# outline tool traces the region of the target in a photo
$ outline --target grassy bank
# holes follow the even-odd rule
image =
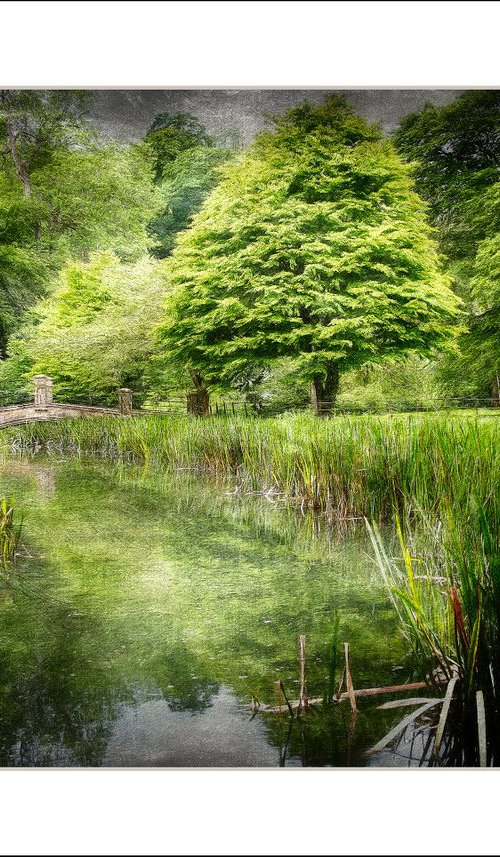
[[[467,502],[472,491],[480,504],[491,505],[499,500],[498,477],[500,461],[500,419],[436,415],[379,417],[373,416],[340,416],[326,421],[307,415],[269,419],[194,419],[164,416],[123,419],[99,418],[27,425],[9,431],[5,438],[14,448],[42,448],[59,452],[90,453],[151,463],[161,468],[193,468],[221,476],[233,476],[244,490],[282,492],[288,497],[318,510],[330,512],[340,517],[361,516],[377,519],[396,508],[435,511],[445,500],[457,509]]]

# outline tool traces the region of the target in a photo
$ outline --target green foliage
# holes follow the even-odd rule
[[[444,393],[436,373],[436,362],[423,358],[416,357],[404,361],[392,362],[388,361],[380,365],[368,366],[348,372],[343,377],[338,399],[339,408],[377,410],[397,410],[438,408],[443,406]]]
[[[166,112],[156,116],[145,138],[147,143],[154,155],[155,163],[155,181],[160,184],[166,177],[166,168],[182,153],[193,147],[212,146],[212,141],[203,125],[192,115],[184,113],[177,113],[173,114]]]
[[[252,366],[265,366],[280,356],[292,358],[304,379],[326,379],[333,366],[344,370],[391,356],[427,353],[450,336],[457,303],[440,268],[421,201],[413,191],[408,172],[389,142],[383,141],[378,130],[354,115],[344,100],[332,97],[318,109],[306,105],[293,110],[277,121],[274,133],[263,133],[249,151],[223,169],[223,178],[180,239],[168,264],[168,275],[176,292],[162,330],[164,348],[182,365],[195,370],[208,384],[232,382]]]
[[[499,401],[498,362],[498,345],[500,334],[500,312],[494,284],[498,274],[498,235],[500,231],[500,93],[496,91],[477,91],[466,93],[447,106],[439,108],[428,105],[419,113],[406,117],[395,136],[396,145],[403,155],[414,162],[414,171],[418,190],[428,202],[431,219],[437,229],[441,247],[449,259],[448,269],[453,278],[456,292],[464,298],[469,311],[468,330],[464,331],[458,341],[459,353],[451,359],[441,361],[439,372],[440,380],[454,395],[491,396]]]
[[[442,249],[450,258],[463,260],[474,257],[478,241],[485,235],[469,215],[475,207],[474,202],[482,197],[486,189],[498,181],[498,166],[500,162],[500,91],[468,91],[448,105],[440,108],[428,104],[419,112],[405,117],[395,135],[397,149],[413,163],[418,192],[428,201],[431,219],[438,229]]]
[[[219,181],[219,167],[229,159],[232,153],[228,150],[214,147],[197,146],[180,153],[164,170],[161,192],[164,207],[149,224],[149,233],[156,242],[151,252],[159,258],[164,258],[172,252],[178,233],[187,228],[191,218],[199,209],[207,196]]]
[[[25,314],[47,289],[55,274],[73,256],[83,259],[94,250],[112,250],[125,260],[134,260],[146,251],[150,243],[145,226],[160,205],[160,198],[152,180],[153,160],[146,146],[103,145],[84,123],[82,115],[90,96],[80,93],[65,92],[3,91],[0,95],[0,140],[4,145],[4,156],[0,168],[0,353],[4,358],[8,350],[7,339],[23,320]]]
[[[24,328],[11,344],[13,364],[22,368],[26,384],[38,372],[47,374],[54,378],[56,394],[69,401],[95,401],[115,405],[119,386],[128,386],[133,389],[137,405],[144,395],[145,376],[150,370],[148,363],[152,359],[154,347],[154,329],[158,322],[165,295],[165,285],[157,264],[146,257],[132,264],[122,264],[115,254],[96,254],[86,263],[75,261],[62,270],[55,292],[38,308],[36,322]]]
[[[6,357],[8,339],[10,335],[16,328],[20,319],[36,298],[42,295],[45,285],[45,271],[35,254],[14,245],[0,245],[0,359]]]
[[[16,527],[14,520],[14,502],[3,496],[0,500],[0,563],[5,577],[7,577],[10,565],[16,558],[18,548],[22,529],[22,524]]]
[[[237,378],[232,386],[240,393],[244,395],[245,401],[254,407],[257,412],[270,415],[296,409],[302,409],[310,404],[310,390],[309,386],[297,369],[293,360],[289,358],[277,359],[270,367],[259,368],[251,366],[248,371]]]
[[[91,100],[91,94],[85,91],[71,90],[0,90],[0,142],[5,150],[11,170],[23,184],[26,195],[30,194],[30,177],[33,172],[48,165],[57,151],[73,147],[84,139],[89,133],[84,126],[83,115]]]
[[[151,243],[146,230],[146,224],[160,206],[161,199],[152,182],[152,166],[150,154],[145,146],[121,146],[113,144],[105,146],[98,145],[85,150],[80,149],[58,153],[51,165],[33,176],[33,192],[39,200],[41,229],[40,240],[65,262],[70,255],[84,259],[90,251],[111,251],[128,261],[136,259],[145,253]]]

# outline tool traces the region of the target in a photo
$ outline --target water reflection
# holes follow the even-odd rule
[[[212,705],[195,714],[186,710],[181,714],[163,699],[152,700],[133,706],[126,706],[120,711],[113,728],[103,761],[104,765],[117,766],[219,767],[224,766],[248,767],[257,766],[277,766],[278,752],[268,742],[266,729],[261,720],[250,718],[228,688],[222,686],[219,692],[212,700]]]
[[[301,632],[308,637],[308,683],[311,696],[322,695],[328,670],[327,655],[334,609],[340,609],[342,638],[351,641],[353,675],[358,687],[391,683],[405,656],[389,603],[368,557],[362,530],[330,537],[309,520],[299,523],[294,513],[250,498],[232,498],[199,480],[175,479],[94,462],[40,459],[4,462],[0,469],[1,493],[13,495],[24,514],[24,539],[28,547],[8,585],[0,591],[0,764],[28,766],[171,765],[340,765],[364,763],[360,752],[394,723],[394,714],[376,711],[374,705],[361,707],[353,736],[344,705],[333,712],[316,711],[304,722],[290,725],[287,718],[250,714],[251,697],[274,704],[275,680],[280,675],[291,697],[298,693],[297,638]]]

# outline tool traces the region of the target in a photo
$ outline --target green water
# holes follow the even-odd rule
[[[322,696],[328,671],[327,654],[335,609],[340,612],[340,641],[349,640],[355,687],[404,682],[411,676],[394,616],[373,564],[363,527],[338,533],[318,521],[261,498],[228,497],[228,487],[202,481],[186,472],[172,478],[98,461],[35,459],[6,459],[0,466],[0,494],[15,497],[16,509],[23,514],[22,553],[8,582],[0,583],[0,766],[251,766],[364,764],[363,751],[382,736],[402,715],[377,709],[378,699],[363,703],[353,727],[347,702],[326,713],[320,709],[289,727],[288,717],[260,713],[252,718],[251,696],[265,703],[276,703],[274,680],[280,675],[290,697],[298,696],[298,635],[307,634],[308,695]]]

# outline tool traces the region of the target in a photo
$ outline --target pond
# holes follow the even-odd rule
[[[353,682],[358,688],[400,683],[412,678],[392,609],[372,560],[363,525],[348,525],[341,531],[270,498],[232,496],[227,485],[207,481],[186,472],[170,476],[101,461],[36,457],[7,459],[0,464],[1,494],[13,497],[23,518],[22,551],[9,580],[0,583],[0,766],[341,766],[366,764],[363,752],[401,718],[400,712],[377,710],[382,698],[360,701],[360,710],[354,726],[347,702],[327,711],[319,707],[291,725],[287,715],[251,714],[252,696],[264,704],[276,704],[276,679],[280,676],[290,698],[298,698],[298,636],[306,634],[308,692],[311,697],[323,695],[328,673],[328,651],[338,610],[341,641],[350,641]]]

